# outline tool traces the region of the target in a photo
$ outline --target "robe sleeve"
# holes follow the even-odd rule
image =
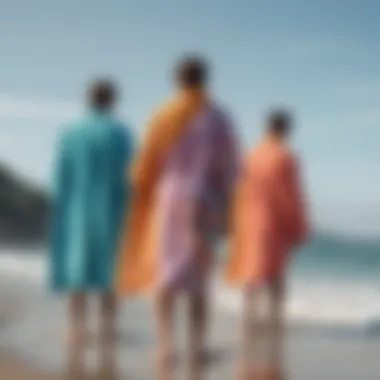
[[[228,119],[226,119],[224,128],[218,143],[216,157],[217,161],[216,182],[216,186],[219,190],[220,208],[222,212],[222,230],[225,234],[229,228],[231,215],[232,200],[235,189],[239,171],[241,171],[240,152],[238,141],[233,123]]]
[[[157,164],[157,155],[156,157],[158,135],[160,127],[163,122],[163,111],[157,109],[150,118],[145,128],[145,133],[141,143],[137,150],[134,145],[134,152],[133,159],[128,165],[127,174],[128,172],[128,180],[134,188],[140,190],[145,187],[147,183],[149,184],[152,175],[151,171],[155,169]]]
[[[124,214],[128,213],[129,206],[132,190],[131,179],[129,175],[125,176],[122,174],[126,171],[129,172],[135,148],[134,136],[128,128],[123,125],[116,129],[117,133],[114,137],[113,152],[114,156],[114,164],[113,171],[115,184],[114,182],[112,198],[113,210],[115,216],[114,220],[116,224],[114,230],[119,231],[122,225]]]
[[[300,173],[300,167],[299,160],[293,157],[286,157],[284,164],[284,169],[283,184],[282,188],[283,192],[283,211],[286,221],[289,241],[291,245],[296,245],[302,243],[307,237],[309,228],[306,213],[306,209],[304,193],[301,182]]]

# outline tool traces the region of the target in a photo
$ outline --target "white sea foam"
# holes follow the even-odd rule
[[[46,271],[46,258],[42,255],[38,253],[22,253],[14,252],[10,253],[2,252],[0,255],[0,276],[14,276],[25,279],[25,280],[34,282],[36,284],[40,284],[44,282]]]
[[[288,299],[286,305],[286,317],[289,322],[296,323],[319,325],[333,325],[363,327],[376,322],[380,321],[380,289],[375,287],[369,283],[359,283],[325,282],[321,281],[313,282],[309,282],[296,279],[291,279],[289,286]],[[217,304],[224,309],[235,313],[240,311],[242,300],[241,292],[227,288],[219,282],[216,282],[214,292]]]
[[[363,326],[380,321],[380,286],[363,280],[342,282],[329,279],[308,280],[306,279],[292,278],[289,284],[289,294],[286,306],[286,317],[289,322],[306,324],[329,325],[336,324],[346,326]],[[13,253],[0,253],[0,276],[9,276],[18,280],[28,282],[42,288],[46,277],[46,258],[40,254],[17,254]],[[241,309],[241,292],[228,288],[219,280],[215,278],[213,288],[213,298],[217,307],[229,312],[238,313]]]

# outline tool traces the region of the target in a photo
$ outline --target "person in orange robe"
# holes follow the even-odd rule
[[[232,229],[226,271],[226,280],[231,285],[243,287],[244,291],[242,332],[243,342],[243,371],[248,370],[247,366],[251,357],[251,350],[255,340],[252,335],[257,309],[257,297],[264,285],[269,288],[270,300],[270,315],[267,321],[272,357],[278,364],[282,321],[282,308],[284,296],[284,275],[292,252],[307,236],[307,224],[302,190],[299,175],[299,163],[287,145],[287,140],[291,131],[290,115],[283,111],[275,111],[269,115],[263,140],[246,157],[235,195],[232,216]]]

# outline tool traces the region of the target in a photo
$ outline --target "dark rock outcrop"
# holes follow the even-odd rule
[[[39,244],[44,242],[47,238],[48,224],[50,205],[50,199],[47,191],[37,186],[18,175],[12,170],[3,164],[0,164],[0,244]]]

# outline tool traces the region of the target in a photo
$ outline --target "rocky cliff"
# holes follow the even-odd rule
[[[0,244],[37,244],[42,243],[46,240],[47,236],[50,202],[48,192],[23,178],[5,165],[0,163]]]

